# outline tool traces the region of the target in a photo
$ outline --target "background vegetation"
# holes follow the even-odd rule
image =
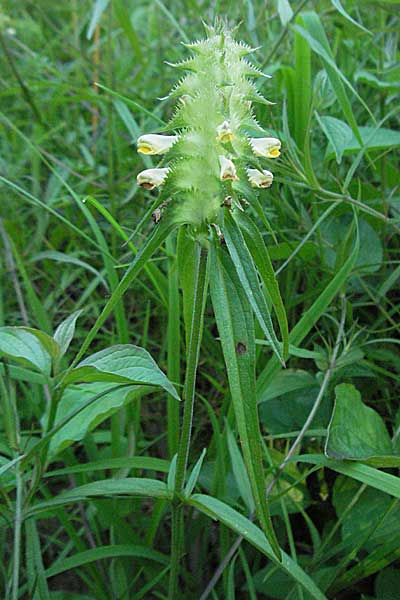
[[[135,152],[136,137],[158,129],[171,116],[172,102],[162,100],[181,74],[163,63],[182,60],[187,54],[180,42],[204,37],[203,20],[211,24],[217,15],[225,16],[231,26],[241,23],[237,37],[255,47],[253,62],[273,78],[258,83],[275,106],[257,106],[257,118],[283,141],[282,157],[274,163],[275,184],[259,196],[264,214],[253,212],[269,249],[288,316],[291,347],[286,370],[280,369],[261,331],[257,330],[257,389],[271,512],[280,544],[294,562],[282,569],[269,560],[247,517],[253,512],[253,501],[239,446],[223,358],[211,306],[207,307],[196,394],[190,469],[196,464],[188,489],[217,497],[227,507],[221,512],[193,496],[187,503],[181,590],[182,598],[305,598],[313,597],[398,599],[400,576],[399,389],[399,230],[400,224],[398,103],[400,86],[398,1],[248,0],[244,2],[89,0],[55,3],[44,0],[3,0],[0,9],[0,119],[1,251],[0,326],[25,326],[52,335],[61,322],[57,338],[66,355],[55,357],[60,370],[70,364],[136,252],[155,227],[150,214],[155,195],[137,188],[135,174],[152,163]],[[170,543],[170,505],[156,485],[132,496],[128,483],[134,477],[166,481],[178,440],[178,406],[168,382],[152,363],[154,392],[117,386],[105,397],[106,381],[73,386],[61,398],[51,435],[45,438],[52,391],[43,375],[49,367],[39,342],[51,353],[51,342],[44,334],[20,363],[5,342],[6,329],[0,333],[0,389],[2,396],[0,419],[0,597],[9,598],[99,600],[114,599],[167,598]],[[175,240],[172,236],[136,279],[96,336],[92,352],[127,342],[145,348],[181,393],[185,358],[181,303],[175,255]],[[303,578],[306,573],[322,592],[314,591]],[[57,428],[75,410],[76,416]]]

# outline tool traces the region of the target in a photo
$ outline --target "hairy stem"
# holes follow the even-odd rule
[[[169,585],[169,600],[176,600],[178,588],[179,564],[183,549],[183,507],[180,502],[179,497],[183,489],[187,466],[192,426],[194,400],[197,368],[202,334],[207,284],[207,251],[198,244],[197,253],[195,286],[193,298],[193,305],[188,346],[184,390],[184,411],[178,451],[175,480],[175,498],[172,507],[171,567]]]

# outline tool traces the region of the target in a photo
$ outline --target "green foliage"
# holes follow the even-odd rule
[[[0,189],[0,597],[6,600],[88,600],[292,598],[357,598],[392,600],[398,597],[400,556],[399,503],[399,257],[400,205],[398,168],[400,75],[398,42],[399,0],[293,0],[226,2],[102,0],[60,3],[3,0],[0,9]],[[275,140],[272,155],[263,138]]]

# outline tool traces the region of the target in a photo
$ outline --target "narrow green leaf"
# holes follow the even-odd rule
[[[176,468],[178,455],[176,453],[171,460],[168,472],[167,483],[167,487],[171,494],[173,494],[175,487]]]
[[[87,350],[99,330],[113,310],[115,306],[123,296],[135,278],[153,254],[163,242],[166,238],[177,226],[173,222],[163,219],[157,226],[150,237],[142,248],[138,253],[122,279],[112,294],[106,305],[82,344],[81,348],[76,357],[72,366],[75,366]]]
[[[283,362],[282,352],[272,324],[271,316],[264,296],[260,286],[258,277],[253,260],[244,238],[238,226],[228,210],[225,210],[223,234],[241,285],[267,339],[270,343],[273,350],[281,362]]]
[[[42,514],[41,513],[54,510],[63,505],[74,503],[98,497],[108,498],[119,497],[144,497],[170,499],[173,498],[164,482],[155,479],[139,478],[127,478],[122,480],[116,479],[99,481],[76,487],[60,494],[48,501],[34,504],[28,512],[29,516]]]
[[[326,467],[370,486],[378,490],[400,499],[400,478],[385,472],[380,471],[374,467],[356,462],[338,461],[327,458],[321,454],[312,454],[308,455],[300,455],[290,460],[298,462],[310,463],[322,467]]]
[[[113,5],[117,19],[127,38],[136,57],[137,61],[142,61],[141,43],[136,32],[133,27],[129,14],[122,1],[123,0],[113,0]]]
[[[54,470],[46,472],[44,477],[53,477],[78,473],[92,473],[99,470],[103,471],[117,469],[135,469],[157,471],[167,473],[169,469],[170,465],[169,461],[162,459],[145,456],[134,456],[130,457],[125,457],[109,458],[88,463],[82,464],[75,464],[69,467]]]
[[[203,462],[206,455],[207,450],[204,448],[199,458],[194,466],[192,471],[188,479],[183,495],[185,498],[189,498],[193,491],[197,483],[200,473]]]
[[[304,28],[298,25],[294,25],[293,28],[306,39],[313,51],[318,54],[321,58],[330,81],[346,119],[358,141],[362,143],[361,138],[356,120],[354,116],[351,104],[347,96],[344,85],[349,88],[374,120],[374,118],[368,107],[345,76],[337,66],[334,60],[332,52],[324,29],[318,16],[314,11],[302,13]]]
[[[323,291],[297,323],[290,333],[289,338],[289,342],[295,346],[300,346],[305,337],[316,323],[345,284],[352,271],[358,256],[360,247],[358,229],[354,245],[350,254],[330,283],[328,283]],[[280,368],[280,363],[274,355],[269,361],[257,380],[257,387],[258,397],[263,394],[272,378]]]
[[[228,505],[215,498],[205,495],[199,494],[195,494],[188,500],[188,504],[214,519],[216,519],[240,535],[282,569],[292,578],[302,586],[311,596],[317,600],[326,600],[326,598],[312,580],[295,561],[282,551],[282,560],[278,562],[274,549],[267,540],[260,528]]]
[[[65,354],[73,338],[75,330],[76,322],[82,312],[82,309],[74,312],[70,315],[63,321],[59,325],[56,330],[53,337],[56,342],[60,348],[61,357]]]
[[[280,557],[280,550],[269,515],[265,492],[266,488],[263,468],[260,433],[257,409],[255,383],[255,352],[254,321],[250,305],[229,255],[219,246],[211,245],[210,285],[212,302],[222,346],[239,434],[258,518],[274,550],[276,556]]]
[[[33,600],[50,600],[50,594],[47,583],[42,557],[42,552],[39,535],[37,528],[35,519],[28,519],[25,521],[26,543],[26,561],[28,580],[28,585],[30,593],[30,598]]]
[[[370,34],[368,35],[373,35],[372,33],[361,24],[359,23],[350,16],[346,11],[340,1],[341,0],[331,0],[331,2],[341,15],[354,25],[366,33]]]
[[[251,488],[244,461],[238,447],[234,436],[227,421],[226,425],[228,448],[233,472],[240,494],[250,514],[253,513],[255,508]]]
[[[309,128],[309,118],[311,107],[312,92],[311,75],[311,51],[310,46],[297,30],[294,36],[294,88],[293,86],[295,116],[294,125],[294,138],[298,147],[301,151],[305,150],[305,141],[307,138],[307,132]],[[296,17],[295,23],[301,26],[304,24],[301,14]]]
[[[130,557],[138,559],[143,559],[150,560],[162,564],[168,564],[168,558],[161,553],[144,546],[129,544],[117,544],[111,545],[99,546],[89,550],[78,553],[74,555],[55,562],[45,572],[47,578],[55,576],[70,570],[74,570],[82,566],[99,560],[116,558],[121,557]]]
[[[283,343],[282,355],[285,360],[288,353],[288,342],[289,338],[287,316],[280,292],[279,287],[267,248],[260,232],[256,225],[246,213],[242,212],[238,212],[236,218],[240,226],[249,250],[269,296],[275,311],[278,321]]]
[[[292,19],[293,15],[293,11],[288,0],[277,0],[277,7],[280,19],[283,26],[286,26],[288,22]]]
[[[92,37],[95,29],[98,24],[103,13],[106,9],[108,5],[110,0],[97,0],[94,4],[91,18],[86,36],[89,41]]]

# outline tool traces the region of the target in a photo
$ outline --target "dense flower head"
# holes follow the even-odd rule
[[[270,103],[260,94],[253,81],[254,77],[264,75],[244,57],[253,50],[244,44],[236,42],[231,34],[220,24],[215,28],[208,28],[208,38],[186,45],[194,55],[184,62],[172,66],[188,72],[172,90],[169,96],[178,100],[176,109],[167,129],[175,135],[167,135],[163,132],[141,136],[138,140],[138,152],[151,155],[165,154],[163,169],[148,169],[137,176],[138,184],[151,189],[160,185],[162,199],[167,201],[176,221],[197,226],[218,222],[223,199],[228,194],[238,201],[244,200],[254,194],[254,188],[266,188],[272,184],[273,176],[265,167],[265,159],[274,159],[280,156],[281,143],[279,139],[267,135],[257,122],[252,107],[254,102]],[[149,182],[149,172],[152,178]]]

